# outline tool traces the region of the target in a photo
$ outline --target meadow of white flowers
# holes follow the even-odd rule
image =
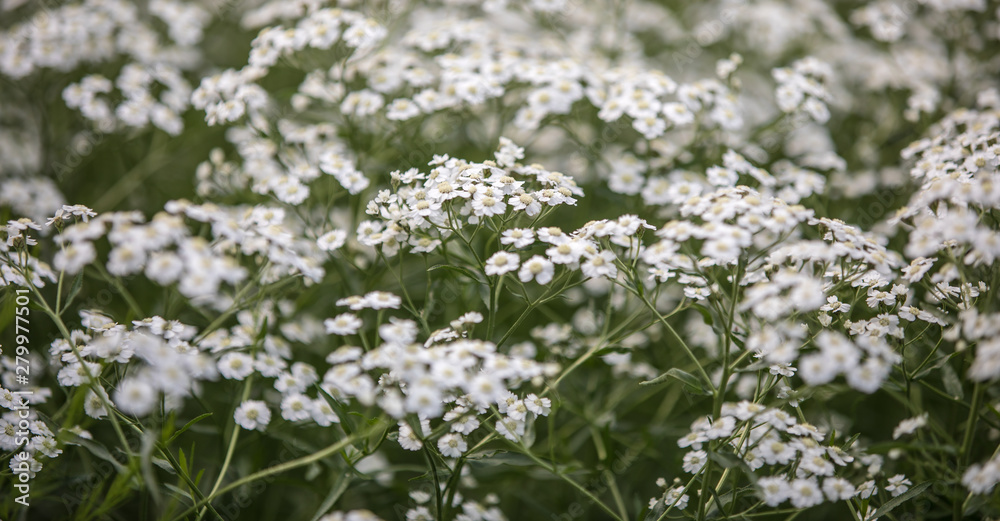
[[[246,0],[1,0],[0,7],[0,374],[0,520],[199,520],[416,521],[752,519],[856,520],[1000,519],[1000,4],[993,0],[485,0]]]

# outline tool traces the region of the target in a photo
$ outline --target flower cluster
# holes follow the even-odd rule
[[[21,511],[21,497],[0,498],[0,518],[86,518],[230,516],[228,494],[245,492],[290,516],[324,520],[493,521],[544,515],[626,519],[793,517],[997,518],[1000,514],[1000,461],[996,449],[1000,369],[1000,91],[996,82],[996,0],[869,1],[831,5],[817,0],[711,1],[688,7],[644,0],[612,4],[542,0],[335,2],[324,0],[203,1],[199,0],[74,0],[57,6],[10,0],[0,4],[0,308],[14,314],[0,317],[0,453],[26,455],[0,475],[0,488],[60,492]],[[255,488],[281,475],[290,486]]]

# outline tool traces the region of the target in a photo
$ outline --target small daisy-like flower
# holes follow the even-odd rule
[[[542,416],[547,416],[551,410],[551,400],[547,398],[542,398],[533,393],[524,398],[524,403],[528,410],[537,415]]]
[[[695,450],[684,455],[682,467],[684,471],[693,474],[700,472],[700,471],[707,461],[707,453],[703,450]]]
[[[554,264],[543,256],[535,255],[523,263],[518,273],[519,279],[523,282],[527,282],[534,280],[538,283],[543,285],[548,284],[552,280],[554,272]]]
[[[271,413],[263,401],[255,400],[247,400],[240,405],[234,413],[234,418],[237,424],[248,430],[257,430],[264,431],[271,418]]]
[[[503,214],[506,210],[507,206],[501,197],[502,193],[495,193],[491,195],[485,195],[481,197],[477,196],[472,203],[472,207],[475,215],[482,216],[491,216]]]
[[[442,436],[438,441],[437,445],[442,455],[446,457],[457,458],[461,456],[468,448],[467,443],[461,435],[454,433],[449,433]]]
[[[118,409],[127,414],[131,414],[137,416],[142,416],[152,411],[158,401],[158,394],[146,379],[134,378],[128,378],[121,383],[115,393],[114,402]]]
[[[312,401],[306,396],[296,393],[291,393],[283,398],[281,405],[281,413],[283,418],[288,421],[300,421],[311,417]]]
[[[322,251],[333,251],[342,247],[346,242],[347,236],[347,232],[342,230],[333,230],[323,235],[317,240],[317,244]]]
[[[503,231],[500,241],[503,245],[512,245],[516,248],[524,248],[534,243],[535,237],[534,233],[531,229],[521,228],[514,228]]]
[[[833,501],[845,501],[850,499],[856,495],[855,487],[846,479],[837,477],[828,477],[823,482],[823,491],[828,500]]]
[[[616,258],[615,253],[605,250],[592,256],[582,263],[580,267],[584,275],[591,278],[606,277],[613,280],[617,275],[617,268],[614,263]]]
[[[469,325],[481,323],[484,317],[480,312],[470,311],[450,322],[451,329],[460,330]]]
[[[669,506],[675,509],[682,510],[688,506],[689,496],[683,493],[686,487],[681,486],[677,486],[667,491],[664,495],[664,503]]]
[[[876,484],[874,480],[869,480],[859,485],[856,489],[856,495],[862,499],[867,499],[876,494],[878,490]]]
[[[889,478],[888,483],[885,487],[885,490],[890,493],[892,497],[896,497],[906,492],[913,483],[902,474],[898,474]]]
[[[394,309],[398,309],[402,302],[400,297],[387,292],[375,291],[367,294],[363,297],[364,303],[369,307],[376,310],[389,308]]]
[[[846,313],[851,310],[851,305],[839,301],[838,296],[829,296],[827,299],[827,304],[820,307],[820,310],[832,313]]]
[[[519,258],[516,254],[503,251],[499,251],[493,255],[486,261],[485,270],[486,274],[492,276],[504,274],[517,269],[520,263]]]
[[[807,479],[796,479],[791,482],[789,497],[792,505],[797,508],[806,508],[820,504],[825,500],[822,492],[814,477]]]
[[[411,451],[415,451],[419,450],[423,447],[423,443],[421,441],[416,435],[411,427],[407,423],[400,421],[398,425],[399,429],[398,441],[403,449]]]
[[[324,325],[327,333],[342,336],[356,334],[358,330],[363,324],[362,320],[355,315],[350,313],[344,313],[335,317],[324,320]]]
[[[254,359],[245,353],[227,353],[218,361],[218,369],[220,374],[225,378],[233,380],[242,380],[251,374],[254,370]]]
[[[911,434],[919,428],[924,426],[927,424],[928,414],[926,413],[919,416],[903,420],[899,424],[893,431],[893,439],[898,439],[905,435]]]

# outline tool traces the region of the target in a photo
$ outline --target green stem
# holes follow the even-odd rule
[[[233,428],[227,448],[223,463],[218,476],[209,494],[210,497],[217,492],[224,479],[232,459],[241,428],[239,425],[233,424]],[[248,399],[254,374],[250,374],[245,381],[240,403],[244,402]],[[207,509],[213,507],[209,503],[199,514],[197,519],[200,520],[205,514]]]
[[[31,283],[27,274],[22,273],[22,275],[45,312],[54,322],[71,349],[77,361],[81,364],[88,382],[94,389],[103,388],[95,376],[91,372],[65,324],[59,315],[50,307],[38,288]],[[108,413],[109,418],[122,446],[122,450],[131,457],[131,448],[117,419],[114,408],[105,394],[95,390],[95,394],[100,400],[102,405]]]
[[[366,432],[352,435],[338,441],[315,453],[264,469],[237,480],[220,489],[215,493],[199,501],[175,517],[172,521],[181,521],[196,510],[209,503],[219,496],[252,482],[308,465],[338,453],[355,441],[370,434]]]
[[[654,314],[670,333],[679,344],[688,356],[695,364],[699,373],[709,388],[714,390],[714,386],[709,376],[695,354],[690,347],[686,344],[682,338],[650,301],[644,295],[640,295],[637,291],[632,292],[637,295],[642,301]]]
[[[970,410],[966,423],[966,429],[964,434],[963,441],[958,453],[959,465],[957,470],[961,472],[966,468],[969,458],[969,453],[971,448],[975,430],[975,423],[978,416],[978,412],[982,398],[984,389],[981,383],[977,382],[974,387],[972,404]],[[954,521],[958,521],[962,518],[963,512],[963,502],[956,500],[954,505],[953,516]],[[959,497],[962,497],[961,487],[961,483],[955,485]]]
[[[730,375],[733,368],[729,363],[729,356],[732,343],[732,329],[735,317],[735,311],[739,289],[739,282],[742,275],[743,264],[740,260],[736,273],[733,278],[733,285],[729,313],[727,319],[727,326],[723,352],[722,365],[723,371],[719,386],[717,390],[714,402],[714,414],[716,419],[720,418],[721,414],[721,409],[724,399]]]

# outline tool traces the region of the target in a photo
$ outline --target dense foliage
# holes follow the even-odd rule
[[[0,408],[0,519],[238,519],[498,521],[508,519],[889,519],[981,519],[1000,516],[1000,267],[1000,75],[1000,5],[986,0],[779,1],[387,0],[373,2],[158,0],[3,1],[0,5],[0,270]]]

